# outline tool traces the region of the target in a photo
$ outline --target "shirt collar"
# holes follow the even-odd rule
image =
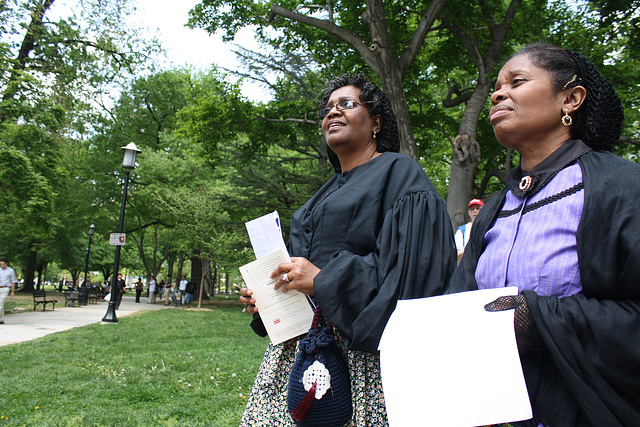
[[[592,149],[586,145],[582,140],[569,140],[564,143],[554,152],[530,171],[522,170],[520,166],[513,169],[510,174],[508,180],[508,185],[513,194],[520,199],[525,196],[531,196],[536,193],[541,189],[560,171],[584,154]]]

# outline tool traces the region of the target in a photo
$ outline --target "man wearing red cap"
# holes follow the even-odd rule
[[[464,253],[464,249],[469,239],[471,232],[472,225],[477,215],[484,205],[484,203],[479,199],[472,199],[468,205],[468,213],[471,221],[464,225],[460,226],[456,232],[455,236],[455,240],[458,256],[458,260],[459,262]]]

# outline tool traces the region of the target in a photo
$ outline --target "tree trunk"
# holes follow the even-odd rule
[[[208,259],[202,259],[202,269],[199,290],[198,308],[201,308],[203,299],[209,299],[206,289],[211,286],[210,278],[211,268],[211,261]]]
[[[81,274],[81,270],[77,269],[71,269],[69,270],[72,277],[72,283],[73,287],[77,287],[77,285],[79,278]],[[114,280],[112,280],[111,283],[114,283]]]
[[[219,276],[219,267],[218,263],[215,263],[212,272],[211,294],[213,296],[216,292],[216,288],[218,292],[219,294],[219,281],[220,283]]]
[[[198,295],[198,301],[197,308],[200,309],[202,308],[202,296],[204,292],[204,287],[206,272],[206,267],[208,263],[208,261],[203,259],[202,261],[202,265],[200,279],[200,283]]]
[[[418,160],[418,156],[417,145],[412,130],[409,111],[405,96],[405,92],[402,83],[402,78],[396,75],[397,73],[390,72],[381,76],[382,88],[389,98],[391,102],[396,117],[400,139],[400,152]]]
[[[194,256],[192,257],[191,258],[191,270],[189,280],[193,280],[196,278],[200,278],[202,274],[203,270],[202,261],[199,257]]]
[[[167,260],[168,268],[168,275],[173,279],[174,277],[173,272],[175,260],[172,255],[170,258],[169,256]]]
[[[182,280],[183,273],[182,270],[183,270],[184,258],[181,254],[178,258],[178,266],[176,278],[175,277],[176,282],[176,286],[178,286],[180,281]]]
[[[480,53],[480,47],[476,44],[473,36],[465,34],[455,25],[448,26],[449,30],[458,37],[475,63],[478,69],[477,83],[464,111],[459,129],[459,135],[454,139],[450,179],[447,200],[447,208],[451,218],[454,228],[467,222],[467,205],[473,194],[473,179],[480,160],[480,150],[476,138],[476,132],[477,122],[491,90],[492,83],[488,77],[490,70],[498,64],[500,51],[505,42],[511,23],[521,0],[511,0],[504,17],[500,22],[494,18],[491,30],[491,41],[483,57]],[[488,4],[482,3],[483,13],[488,16],[492,14],[486,8]]]
[[[279,15],[291,20],[320,29],[335,36],[352,47],[365,61],[372,70],[380,79],[383,89],[391,101],[397,119],[400,138],[400,151],[418,160],[417,146],[412,130],[402,82],[405,74],[409,67],[416,57],[424,41],[434,22],[444,7],[446,0],[431,0],[428,9],[422,16],[404,51],[398,54],[392,50],[385,14],[384,0],[367,0],[366,9],[363,15],[363,21],[369,25],[371,45],[364,40],[347,29],[337,25],[331,20],[324,20],[301,14],[284,8],[274,4],[270,4],[270,12],[274,15]],[[329,4],[329,13],[333,12]]]
[[[476,132],[477,122],[490,91],[489,85],[486,81],[477,83],[472,96],[465,109],[459,129],[459,133],[454,140],[452,148],[453,152],[449,185],[447,199],[447,207],[454,229],[468,221],[467,207],[469,200],[473,198],[473,185],[475,173],[481,158],[480,147],[476,139]]]
[[[35,241],[31,241],[29,245],[29,256],[27,266],[24,277],[23,290],[25,292],[34,292],[34,285],[35,273],[37,257],[37,250],[35,249],[36,243]]]
[[[113,266],[109,267],[104,266],[100,266],[100,269],[102,274],[105,281],[109,280],[111,273],[112,275],[113,270]]]
[[[31,20],[22,42],[12,70],[9,79],[9,83],[5,88],[2,98],[5,102],[14,97],[18,91],[19,85],[16,83],[22,70],[26,69],[26,63],[30,53],[32,52],[36,44],[35,35],[39,32],[38,27],[42,27],[43,23],[43,18],[45,14],[50,8],[55,0],[44,0],[46,1],[34,3],[31,13]],[[4,114],[0,114],[0,122],[6,118]]]

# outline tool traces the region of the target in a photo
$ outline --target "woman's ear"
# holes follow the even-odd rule
[[[568,113],[572,113],[579,109],[582,104],[586,98],[586,89],[582,86],[575,86],[569,90],[567,95],[564,100],[563,107]]]
[[[372,131],[376,132],[374,133],[379,133],[381,129],[381,121],[382,123],[381,115],[377,115],[372,118],[373,122],[373,127]]]

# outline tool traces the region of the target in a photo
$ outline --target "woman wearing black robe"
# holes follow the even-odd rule
[[[515,330],[524,374],[533,410],[533,419],[512,425],[563,427],[582,426],[640,426],[640,218],[638,211],[640,196],[640,167],[609,152],[619,139],[623,120],[623,109],[616,92],[584,55],[536,42],[517,53],[501,69],[492,98],[491,121],[499,143],[521,152],[521,165],[512,171],[507,188],[498,196],[487,203],[476,219],[464,256],[451,281],[449,292],[516,285],[522,293],[514,297],[502,297],[484,308],[490,311],[515,308]]]
[[[381,426],[387,423],[380,376],[377,346],[384,327],[398,300],[442,294],[456,264],[456,253],[450,221],[445,204],[417,162],[397,152],[399,148],[397,125],[388,98],[374,85],[359,74],[352,78],[345,77],[334,80],[324,94],[321,111],[323,132],[330,147],[338,156],[341,168],[316,194],[293,215],[288,246],[293,262],[280,265],[272,276],[278,278],[276,285],[312,295],[340,337],[351,376],[354,426]],[[295,358],[298,338],[276,346],[269,345],[244,415],[242,425],[294,425],[287,412],[286,395],[289,370]],[[242,303],[255,304],[248,290],[243,290]]]

